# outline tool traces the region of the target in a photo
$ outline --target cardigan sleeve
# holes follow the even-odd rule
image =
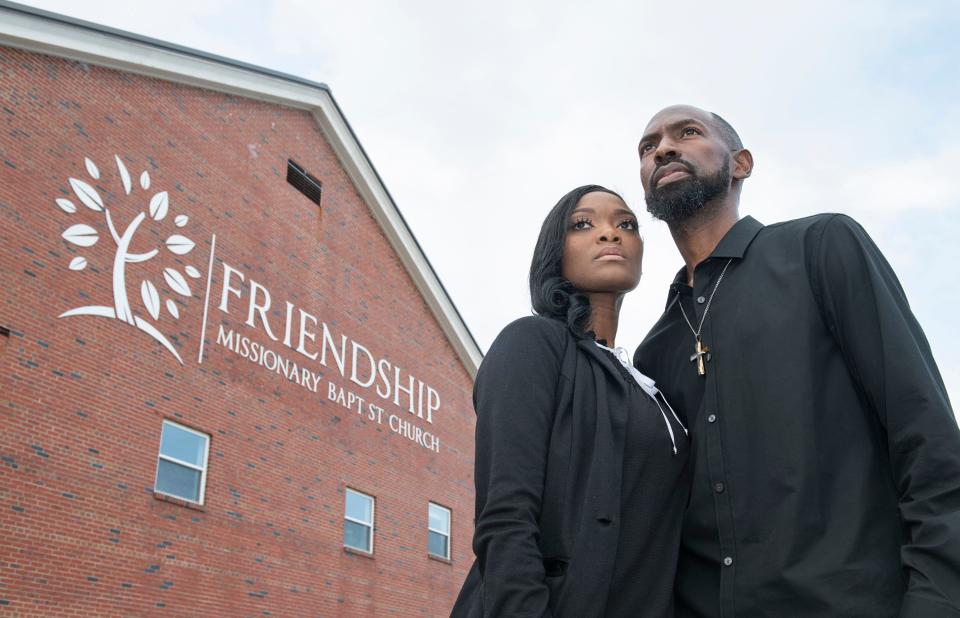
[[[899,508],[904,530],[901,557],[907,588],[900,618],[960,617],[960,432],[939,372],[925,336],[910,309],[904,293],[889,264],[861,226],[849,218],[838,214],[825,223],[819,247],[814,290],[820,296],[825,319],[840,346],[849,370],[884,427],[893,474],[899,495]]]
[[[549,616],[549,590],[546,584],[543,557],[538,547],[540,510],[547,462],[547,454],[567,329],[562,324],[542,317],[527,317],[516,321],[505,328],[491,346],[478,372],[474,390],[474,404],[477,416],[475,473],[476,495],[476,524],[473,544],[483,583],[484,616],[538,617]]]

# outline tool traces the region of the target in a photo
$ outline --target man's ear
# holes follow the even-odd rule
[[[754,164],[753,158],[751,152],[746,149],[742,149],[735,152],[733,156],[734,165],[733,176],[734,180],[742,180],[750,176],[752,172]]]

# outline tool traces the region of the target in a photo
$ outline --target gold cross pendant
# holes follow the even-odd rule
[[[690,358],[691,363],[692,362],[696,361],[698,375],[705,376],[705,368],[704,357],[709,355],[710,350],[708,346],[703,345],[699,338],[696,340],[695,353]]]

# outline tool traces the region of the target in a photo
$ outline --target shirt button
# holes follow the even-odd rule
[[[715,423],[717,419],[717,417],[715,414],[712,414],[708,415],[707,420],[710,423]]]
[[[724,484],[721,482],[719,482],[714,485],[715,492],[719,493],[723,493],[723,492],[725,488]]]
[[[724,556],[723,562],[724,566],[731,566],[733,563],[733,558],[729,556],[725,557]]]
[[[707,301],[706,300],[704,296],[700,296],[696,299],[699,304],[703,304]]]

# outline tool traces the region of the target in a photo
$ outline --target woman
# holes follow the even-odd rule
[[[476,525],[473,546],[477,557],[451,615],[456,616],[558,616],[579,618],[593,616],[673,616],[672,592],[682,515],[688,496],[688,440],[685,428],[650,380],[632,368],[623,349],[613,350],[622,299],[640,280],[643,247],[636,218],[617,193],[593,184],[571,191],[559,201],[544,221],[531,264],[530,287],[534,315],[508,325],[493,343],[480,368],[473,393],[476,412]]]

